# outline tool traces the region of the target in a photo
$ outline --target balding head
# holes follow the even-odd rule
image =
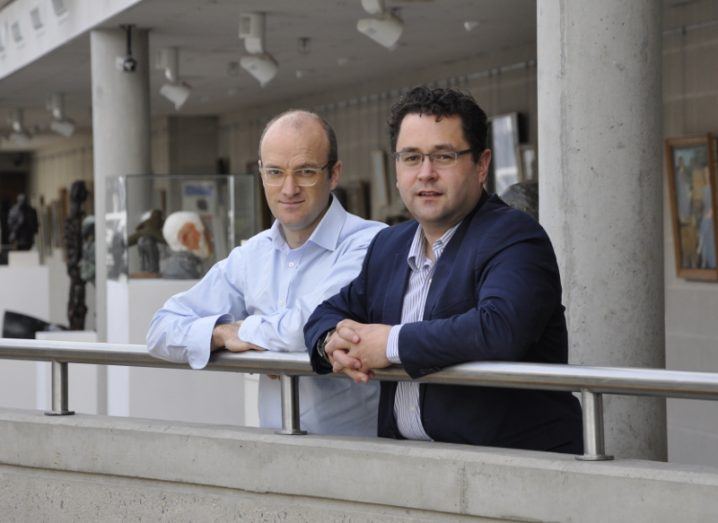
[[[262,145],[269,131],[273,128],[283,127],[292,129],[298,132],[308,127],[319,125],[325,136],[326,141],[325,145],[327,153],[327,166],[329,173],[338,160],[338,149],[336,137],[334,130],[326,120],[317,114],[309,111],[298,109],[293,109],[284,112],[276,116],[269,121],[262,132],[259,143],[259,158],[262,159]]]

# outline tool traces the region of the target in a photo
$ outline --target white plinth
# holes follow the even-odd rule
[[[256,413],[256,382],[245,383],[243,374],[194,371],[189,370],[178,370],[120,367],[108,367],[108,414],[113,415],[208,423],[245,425],[245,397],[251,398]],[[107,282],[108,342],[145,344],[145,337],[151,318],[169,297],[190,288],[197,280],[125,279]],[[256,417],[247,421],[256,423]]]
[[[94,414],[102,414],[106,412],[106,372],[104,367],[95,365],[79,364],[68,364],[69,392],[69,409],[79,413]],[[37,363],[36,408],[40,410],[51,410],[51,364],[47,362]],[[57,332],[36,332],[36,339],[41,340],[91,342],[97,342],[97,334],[93,331],[61,331]]]
[[[10,251],[8,254],[8,267],[32,267],[40,265],[40,259],[39,252],[35,250],[31,250],[27,251]]]
[[[0,324],[2,323],[5,311],[9,310],[33,316],[45,321],[49,321],[49,298],[50,288],[48,267],[36,265],[34,266],[0,266]],[[36,408],[37,400],[37,392],[36,387],[37,377],[36,362],[22,361],[0,360],[0,406],[6,407],[32,409]]]

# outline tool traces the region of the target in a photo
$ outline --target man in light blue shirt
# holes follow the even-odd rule
[[[276,220],[271,228],[256,235],[217,264],[192,288],[169,299],[153,318],[147,336],[148,349],[154,356],[174,362],[187,362],[192,368],[201,369],[207,364],[211,351],[225,348],[232,351],[267,350],[290,352],[306,351],[303,335],[304,323],[317,305],[337,292],[358,274],[368,245],[384,224],[368,221],[347,213],[331,192],[339,181],[343,164],[337,159],[336,137],[330,126],[317,115],[303,111],[289,111],[278,116],[267,125],[260,141],[260,171],[268,204]],[[363,387],[346,380],[301,377],[299,383],[302,428],[314,433],[369,436],[376,436],[378,386]],[[271,428],[281,427],[280,382],[261,376],[259,390],[260,426]]]

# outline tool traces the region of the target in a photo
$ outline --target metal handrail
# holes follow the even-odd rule
[[[452,366],[414,381],[424,383],[570,391],[578,391],[582,395],[584,452],[578,459],[591,460],[612,459],[605,452],[603,420],[602,394],[611,394],[668,397],[709,400],[718,400],[718,373],[694,372],[659,369],[581,366],[577,365],[501,362],[480,362]],[[43,361],[52,362],[52,415],[72,414],[68,409],[67,363],[71,363],[188,369],[187,363],[175,363],[157,359],[149,354],[144,345],[11,339],[0,339],[0,359]],[[235,353],[223,351],[213,353],[205,370],[217,371],[281,375],[282,392],[283,434],[303,434],[299,422],[297,380],[299,376],[314,375],[306,353],[255,352]],[[401,366],[392,366],[386,369],[375,370],[375,378],[384,381],[411,381]],[[329,374],[328,377],[345,378],[344,374]]]

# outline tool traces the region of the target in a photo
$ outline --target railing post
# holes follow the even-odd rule
[[[300,421],[299,395],[298,384],[298,376],[281,375],[280,377],[281,381],[281,396],[282,418],[282,429],[276,432],[279,434],[296,435],[305,435],[306,431],[301,430]]]
[[[75,412],[68,409],[68,364],[65,362],[52,361],[52,402],[52,411],[46,411],[45,415],[51,416],[68,415],[73,415]]]
[[[587,389],[581,389],[583,420],[583,430],[584,454],[575,458],[580,460],[593,461],[612,460],[613,456],[606,455],[605,450],[602,394],[593,392]]]

